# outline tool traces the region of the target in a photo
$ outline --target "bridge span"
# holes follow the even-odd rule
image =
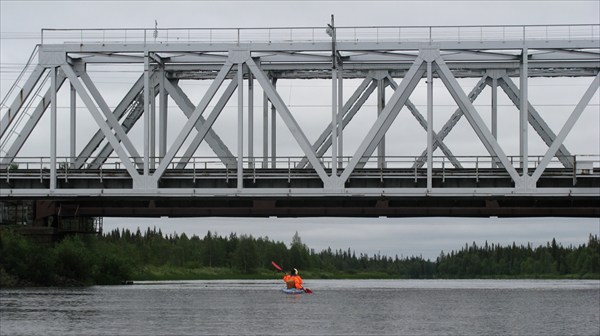
[[[598,93],[600,85],[600,25],[416,27],[335,27],[333,22],[325,27],[202,29],[42,29],[39,43],[14,86],[3,97],[0,119],[0,202],[7,204],[34,200],[49,205],[38,213],[53,217],[71,208],[79,216],[567,216],[600,216],[600,142]]]

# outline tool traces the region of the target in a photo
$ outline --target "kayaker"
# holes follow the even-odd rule
[[[289,274],[284,275],[283,280],[286,284],[288,290],[294,288],[303,290],[303,285],[302,287],[303,282],[302,278],[298,275],[298,272],[296,268],[292,268]]]

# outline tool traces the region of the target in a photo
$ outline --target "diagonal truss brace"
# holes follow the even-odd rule
[[[206,138],[208,143],[208,135],[212,129],[214,123],[231,97],[238,86],[237,81],[232,80],[227,87],[211,112],[208,118],[202,122],[199,127],[200,121],[195,126],[197,130],[197,134],[188,146],[185,152],[177,165],[177,169],[184,169],[201,143]],[[232,154],[229,160],[223,161],[226,168],[235,167],[237,166],[237,161]]]
[[[159,164],[146,187],[157,187],[158,181],[174,158],[188,136],[199,120],[199,118],[215,95],[222,84],[233,65],[233,64],[230,60],[226,61],[200,102],[196,107],[174,142],[169,149],[166,154]]]
[[[434,142],[439,146],[442,151],[450,161],[454,167],[458,168],[462,168],[461,164],[455,157],[448,147],[443,143],[443,139],[435,132],[433,133]],[[405,105],[417,120],[422,127],[427,131],[427,122],[423,116],[418,110],[414,104],[407,98]],[[389,84],[395,91],[399,86],[389,74],[386,77]],[[422,167],[426,160],[421,157],[415,162],[413,167]],[[426,156],[427,149],[425,149],[425,154]]]
[[[358,164],[362,161],[365,156],[369,157],[373,152],[397,116],[401,108],[405,104],[407,99],[413,91],[425,72],[424,62],[423,58],[419,55],[409,69],[399,86],[392,96],[363,140],[347,166],[339,177],[339,183],[343,185],[348,179]]]
[[[119,122],[112,112],[100,93],[87,73],[83,72],[80,77],[94,99],[105,116],[109,126],[115,131],[117,137],[125,147],[137,166],[142,166],[141,158],[135,147]]]
[[[16,139],[0,162],[0,167],[4,167],[12,162],[25,143],[51,103],[52,89],[50,86],[32,113],[29,119],[21,130]],[[57,77],[56,90],[60,89],[66,80],[66,76],[62,71],[58,71]]]
[[[237,163],[233,155],[228,148],[212,128],[211,127],[205,137],[206,141],[210,147],[221,160],[225,166],[230,166],[235,167]],[[190,117],[195,107],[188,97],[177,84],[170,80],[165,80],[165,86],[166,90],[175,102],[188,118]],[[222,96],[221,100],[225,97],[224,101],[220,101],[217,105],[222,108],[230,98],[235,89],[235,85],[232,89],[228,89]],[[201,128],[206,122],[204,117],[200,116],[199,120],[195,127],[198,132],[200,132]],[[182,168],[188,163],[191,155],[184,155],[184,157],[178,165]],[[188,148],[193,148],[194,152],[198,147],[193,144]]]
[[[135,186],[141,182],[141,177],[130,160],[127,154],[120,145],[119,141],[105,120],[103,115],[94,104],[93,100],[85,89],[84,85],[80,81],[75,72],[69,64],[61,64],[61,68],[90,112],[106,138],[117,153],[122,163],[125,167],[132,178]]]
[[[438,139],[443,141],[453,128],[458,122],[464,114],[460,107],[455,110],[455,111],[441,129],[435,138],[432,147],[432,151],[434,151],[439,147]],[[473,102],[476,99],[486,86],[486,80],[487,76],[482,77],[468,95],[469,102]],[[427,148],[425,148],[422,153],[420,157],[416,160],[414,168],[419,168],[423,166],[426,161],[427,153]],[[458,168],[462,166],[454,166]]]
[[[548,149],[546,153],[533,173],[530,180],[530,187],[534,187],[541,175],[548,165],[550,161],[564,141],[567,136],[596,92],[600,86],[600,73],[598,73],[582,97],[556,137]]]
[[[368,99],[376,87],[376,81],[373,80],[372,76],[367,76],[344,105],[342,111],[342,130],[344,129]],[[322,157],[331,146],[332,141],[331,136],[331,124],[329,124],[323,131],[312,147],[318,157]],[[308,160],[305,156],[297,165],[297,168],[304,168],[308,165]],[[336,120],[340,120],[337,117]]]
[[[260,69],[252,58],[249,58],[245,61],[248,67],[259,83],[276,109],[308,159],[313,168],[317,173],[323,182],[325,189],[339,189],[334,181],[338,178],[334,176],[329,177],[325,171],[323,165],[318,158],[310,143],[296,121],[288,108],[261,69]]]
[[[126,108],[129,112],[125,117],[121,125],[126,133],[130,133],[129,132],[139,120],[144,112],[144,94],[141,90],[129,104]],[[95,159],[94,159],[90,165],[90,168],[99,168],[108,158],[111,154],[113,150],[109,143],[106,143]],[[154,90],[154,95],[157,96],[159,91],[157,85]],[[121,104],[117,107],[116,111],[120,109]],[[143,168],[139,165],[138,163],[138,168]],[[101,135],[100,140],[104,139]],[[142,77],[143,80],[143,74]]]
[[[552,144],[556,138],[556,136],[534,107],[528,102],[528,119],[530,124],[548,146]],[[521,106],[520,91],[510,78],[505,74],[498,79],[498,82],[509,98],[518,109]],[[573,168],[573,163],[572,156],[563,144],[561,144],[558,149],[557,154],[558,152],[557,158],[562,163],[565,168]]]
[[[144,83],[143,82],[143,75],[141,75],[118,105],[113,112],[115,118],[120,120],[127,111],[130,111],[129,115],[134,114],[138,117],[143,109],[143,103],[142,92]],[[86,146],[82,150],[73,164],[75,169],[80,169],[85,166],[86,161],[92,157],[92,153],[99,147],[104,137],[103,132],[99,129],[92,137]],[[101,151],[97,158],[88,167],[96,169],[108,158],[113,149],[108,143]],[[133,125],[124,121],[122,126],[126,133],[130,130]]]
[[[512,164],[480,116],[444,61],[440,55],[434,61],[437,66],[437,72],[440,78],[459,107],[461,109],[477,135],[490,155],[498,158],[513,180],[517,189],[524,187],[523,180]]]
[[[42,77],[46,69],[43,65],[37,65],[32,72],[15,99],[4,115],[0,121],[0,138],[2,138],[10,125],[13,121],[21,108],[26,101],[29,96],[35,88],[37,84]]]

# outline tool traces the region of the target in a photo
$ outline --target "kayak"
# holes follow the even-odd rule
[[[294,288],[289,289],[287,288],[283,288],[282,291],[283,293],[290,294],[303,294],[306,292],[302,289],[298,289]]]

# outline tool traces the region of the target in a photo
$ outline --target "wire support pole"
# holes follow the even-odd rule
[[[336,38],[336,32],[335,28],[334,15],[331,15],[331,23],[327,27],[327,33],[331,36],[332,46],[331,45],[332,53],[332,98],[331,141],[332,141],[331,148],[331,159],[332,163],[331,170],[332,168],[331,174],[332,178],[337,176],[338,146],[337,128],[338,110],[338,76],[337,61]]]

